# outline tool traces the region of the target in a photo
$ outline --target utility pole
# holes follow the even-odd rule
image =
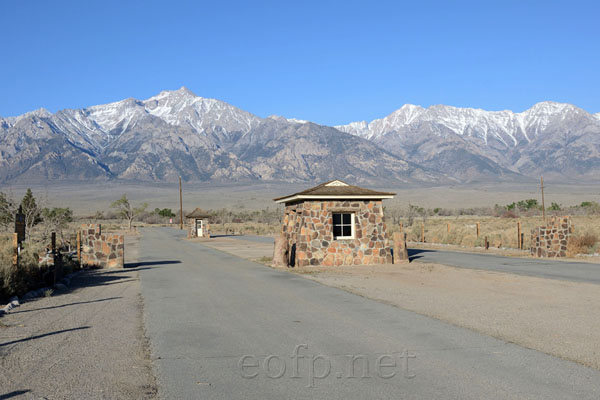
[[[182,184],[181,177],[179,177],[179,188],[180,206],[180,230],[183,230],[183,219],[182,200]]]
[[[544,191],[544,184],[543,177],[541,177],[541,188],[542,200],[542,204],[543,218],[545,224],[546,222],[545,208]]]

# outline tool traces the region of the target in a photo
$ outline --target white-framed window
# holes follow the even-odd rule
[[[333,226],[333,234],[334,240],[341,239],[353,239],[355,235],[354,220],[355,216],[354,213],[348,212],[332,212]]]

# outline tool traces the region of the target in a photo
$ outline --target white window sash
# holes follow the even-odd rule
[[[350,227],[351,225],[351,236],[340,236],[334,237],[334,240],[345,240],[354,239],[355,237],[355,214],[356,213],[353,212],[349,213],[335,213],[341,215],[341,223],[337,226],[343,227],[349,225],[347,224],[343,224],[343,215],[346,214],[350,214],[351,216]]]

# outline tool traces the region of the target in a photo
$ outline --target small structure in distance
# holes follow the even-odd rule
[[[210,228],[209,219],[211,216],[206,212],[199,208],[197,208],[186,216],[188,228],[188,238],[210,238]]]
[[[380,192],[351,185],[339,180],[333,180],[298,193],[275,199],[275,202],[285,204],[282,233],[286,240],[288,266],[328,265],[363,265],[392,263],[392,254],[383,211],[383,199],[392,199],[396,193]]]

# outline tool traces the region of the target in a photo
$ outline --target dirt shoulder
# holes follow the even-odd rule
[[[72,280],[71,290],[25,303],[0,319],[0,398],[22,395],[26,398],[76,398],[97,399],[156,398],[156,387],[146,341],[143,334],[142,309],[138,271],[131,269],[85,271]],[[135,262],[135,242],[128,239],[126,262]]]
[[[600,285],[562,281],[480,270],[464,269],[441,265],[414,262],[409,264],[374,266],[322,267],[295,268],[287,270],[330,286],[337,287],[365,297],[406,309],[530,348],[600,369],[600,315],[596,312],[600,307]],[[220,238],[202,243],[242,258],[257,260],[271,258],[273,245],[224,238]]]

